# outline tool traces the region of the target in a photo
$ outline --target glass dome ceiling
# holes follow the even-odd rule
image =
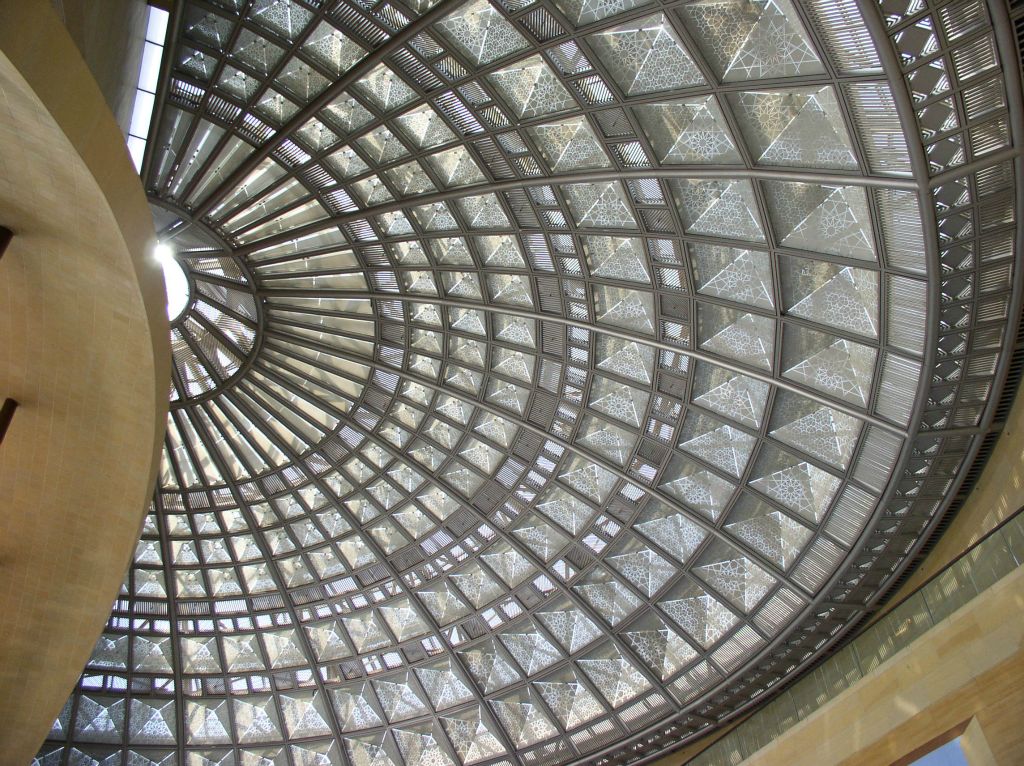
[[[816,660],[888,592],[957,495],[996,416],[1020,311],[1017,178],[1023,117],[1016,49],[1003,3],[822,0],[557,0],[451,1],[181,0],[142,174],[161,234],[188,273],[191,303],[171,329],[175,367],[161,476],[136,554],[103,636],[40,754],[37,763],[425,766],[640,763],[710,730]]]

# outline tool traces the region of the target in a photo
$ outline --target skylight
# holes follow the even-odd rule
[[[141,170],[142,163],[150,125],[155,105],[155,96],[157,88],[164,45],[166,39],[169,12],[151,5],[148,11],[146,37],[132,117],[127,141],[130,154],[137,170]]]
[[[167,312],[168,318],[172,323],[179,318],[188,304],[189,298],[189,283],[186,275],[172,248],[168,245],[162,243],[157,246],[155,254],[162,268],[167,298]]]
[[[276,762],[402,766],[617,764],[650,758],[731,718],[823,653],[869,611],[943,511],[990,423],[1016,320],[1014,116],[989,16],[1004,4],[885,4],[838,0],[652,3],[581,0],[326,2],[299,0],[181,0],[164,103],[158,104],[145,182],[163,238],[185,264],[194,293],[171,331],[174,381],[160,479],[134,561],[110,621],[50,745],[176,756],[179,763]],[[177,271],[167,290],[183,306]]]

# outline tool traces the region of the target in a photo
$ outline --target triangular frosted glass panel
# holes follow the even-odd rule
[[[577,434],[576,443],[616,465],[624,467],[631,456],[637,441],[637,435],[604,420],[588,414],[581,420],[581,424]]]
[[[705,539],[707,535],[703,527],[695,522],[680,510],[656,499],[651,499],[634,522],[634,528],[682,564],[685,564]]]
[[[643,246],[643,240],[636,238],[590,236],[581,238],[590,269],[593,275],[612,279],[650,284],[650,278],[648,274],[647,258]]]
[[[357,731],[383,725],[384,721],[378,709],[369,682],[346,686],[331,689],[330,693],[333,706],[340,724],[345,732]]]
[[[877,272],[808,259],[784,256],[779,258],[784,306],[787,313],[828,326],[870,337],[877,337],[879,320],[879,277]]]
[[[488,760],[506,754],[506,750],[492,730],[493,724],[489,724],[478,707],[440,717],[440,722],[460,761],[467,766],[484,760]]]
[[[762,501],[744,495],[727,519],[724,528],[781,569],[785,570],[791,567],[813,535],[812,530]]]
[[[353,766],[402,766],[402,761],[397,752],[392,752],[394,747],[388,734],[377,734],[363,737],[345,738],[346,749]]]
[[[632,537],[616,547],[614,551],[606,556],[605,561],[620,574],[649,598],[678,573],[671,562],[648,547],[637,538]]]
[[[523,623],[518,623],[498,634],[498,638],[509,651],[520,667],[527,676],[532,676],[562,659],[562,654],[555,646],[550,643],[530,620]]]
[[[479,65],[487,64],[527,48],[527,41],[488,0],[476,0],[465,4],[439,22],[436,26],[442,37],[474,64]]]
[[[530,514],[522,525],[513,530],[512,533],[545,562],[550,562],[571,540],[555,526],[535,514]]]
[[[701,243],[692,243],[688,247],[694,272],[695,286],[699,293],[714,296],[760,308],[774,309],[771,264],[768,254],[763,252]]]
[[[537,619],[561,645],[566,652],[574,653],[591,643],[603,634],[600,628],[565,597],[554,601],[551,605],[537,611],[535,615]]]
[[[650,4],[653,0],[554,0],[554,4],[577,26],[589,24],[634,8]]]
[[[735,2],[718,0],[696,0],[682,6],[681,11],[685,23],[702,51],[723,81],[757,80],[823,73],[824,69],[799,20],[798,16],[790,0],[744,0]]]
[[[591,605],[600,616],[614,627],[641,606],[641,601],[631,591],[609,572],[602,568],[595,568],[576,585],[572,589]]]
[[[427,624],[412,605],[408,597],[402,597],[379,607],[381,613],[392,633],[399,642],[405,641],[414,637],[426,634],[428,630]]]
[[[612,472],[582,457],[574,457],[557,476],[563,481],[583,496],[597,503],[603,503],[611,492],[617,478]],[[583,513],[592,513],[596,512],[584,504]],[[537,507],[543,512],[547,512],[542,504]],[[577,529],[569,529],[574,536]]]
[[[331,728],[327,722],[328,716],[319,692],[291,692],[279,695],[285,727],[289,738],[299,738],[331,735]]]
[[[652,293],[603,285],[595,285],[593,289],[597,322],[645,334],[654,334],[654,302]]]
[[[729,94],[729,101],[740,125],[745,140],[757,164],[844,170],[855,170],[857,166],[849,136],[833,88],[825,87],[762,91],[750,91]]]
[[[451,580],[473,606],[479,608],[501,596],[505,592],[501,586],[488,571],[483,569],[476,561],[470,561],[466,566],[450,575]]]
[[[769,317],[734,310],[715,305],[700,304],[698,310],[700,349],[765,370],[771,370],[773,366],[775,322]]]
[[[663,474],[660,488],[690,508],[713,520],[717,520],[735,489],[733,484],[695,462],[681,456],[674,456]]]
[[[423,149],[444,144],[453,141],[456,137],[440,116],[428,105],[423,105],[401,115],[395,118],[395,122],[402,128],[404,133],[417,148]]]
[[[361,78],[352,86],[353,90],[364,97],[382,111],[388,111],[414,100],[416,96],[415,91],[410,87],[394,72],[384,64],[380,64]]]
[[[757,206],[750,180],[672,180],[670,185],[675,195],[678,209],[687,233],[722,237],[753,242],[764,242],[765,238],[756,212]]]
[[[503,650],[498,649],[493,639],[487,640],[468,649],[459,652],[464,664],[476,683],[484,694],[488,694],[518,682],[521,678],[520,674],[515,668]]]
[[[448,657],[426,665],[417,667],[415,672],[435,709],[440,711],[466,702],[474,698],[470,687],[460,674],[455,671],[452,660]]]
[[[482,554],[481,558],[509,589],[515,588],[535,573],[535,568],[529,560],[505,541],[499,541],[493,545]]]
[[[743,375],[706,362],[698,362],[694,376],[693,393],[693,402],[729,419],[750,427],[759,428],[763,418],[770,386],[767,382]]]
[[[779,440],[827,463],[842,468],[847,466],[858,438],[861,422],[853,417],[788,391],[780,391],[775,400],[769,431],[770,435]]]
[[[458,146],[453,148],[427,157],[427,162],[439,177],[441,184],[447,188],[460,187],[484,182],[486,179],[469,152],[465,147]]]
[[[627,646],[660,678],[664,680],[673,675],[698,657],[698,652],[675,630],[653,612],[649,612],[641,618],[630,625],[629,629],[621,634]]]
[[[664,14],[656,14],[636,21],[629,22],[590,36],[588,41],[608,68],[612,77],[627,96],[658,92],[704,84],[704,78]]]
[[[558,172],[606,167],[610,164],[608,158],[585,117],[581,116],[555,123],[528,128],[527,131],[539,147],[542,155],[553,171]]]
[[[716,541],[702,555],[692,570],[694,574],[743,612],[748,613],[758,605],[777,583],[775,578],[737,550],[720,541]]]
[[[819,523],[830,505],[841,483],[839,478],[788,453],[773,447],[764,447],[757,460],[752,475],[750,486],[813,523]]]
[[[804,328],[787,326],[783,346],[783,376],[821,392],[862,407],[866,407],[871,388],[877,355],[877,349]]]
[[[596,515],[598,511],[587,503],[558,487],[553,487],[537,501],[537,509],[572,535],[576,535],[585,528]],[[603,485],[609,480],[614,483],[614,476],[594,465],[595,472],[592,476],[584,465],[570,468],[562,477],[572,488],[592,490],[596,495],[593,499],[599,503]],[[601,475],[596,474],[597,470],[603,471]]]
[[[565,185],[563,189],[577,226],[588,228],[637,229],[637,224],[620,182],[610,181],[602,183]]]
[[[575,101],[539,55],[515,63],[504,69],[493,72],[486,77],[499,92],[518,117],[524,118],[540,116],[565,110],[575,105]]]
[[[650,397],[650,393],[602,376],[595,376],[591,386],[588,406],[617,420],[639,428]]]
[[[373,682],[374,691],[389,722],[405,720],[420,715],[430,710],[415,684],[411,683],[409,672],[404,672],[396,675],[378,679]]]
[[[704,415],[696,415],[691,412],[687,417],[681,433],[679,448],[733,476],[738,477],[742,474],[756,443],[755,437],[734,427]]]
[[[546,678],[534,682],[535,687],[551,711],[567,730],[575,728],[605,713],[605,708],[598,699],[580,679],[573,667],[567,667]]]
[[[655,353],[653,348],[635,341],[630,341],[606,335],[599,335],[596,344],[596,367],[645,384],[651,383],[653,373]]]
[[[612,708],[618,708],[650,688],[652,684],[627,657],[609,642],[578,660],[579,668],[590,678]]]
[[[693,581],[684,580],[674,587],[662,601],[658,602],[658,607],[696,643],[703,648],[709,648],[720,640],[739,620],[734,613]]]
[[[441,737],[440,732],[436,733],[433,725],[426,723],[404,728],[392,728],[392,734],[406,764],[431,764],[435,766],[455,766],[455,762],[441,745]]]
[[[636,106],[634,110],[659,162],[663,164],[741,164],[741,159],[714,96],[703,96],[698,98],[671,102]]]
[[[516,747],[527,747],[555,735],[558,731],[538,700],[530,690],[520,690],[492,700],[490,703],[497,718]]]
[[[232,700],[236,733],[238,741],[242,743],[252,743],[278,741],[282,739],[276,706],[273,697],[266,695],[251,695],[246,697]]]
[[[844,186],[828,186],[813,184],[768,181],[764,183],[769,210],[779,244],[792,248],[871,261],[876,258],[866,194],[863,188]]]

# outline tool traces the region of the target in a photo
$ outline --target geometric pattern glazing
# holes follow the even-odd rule
[[[40,764],[348,764],[352,766],[626,763],[652,757],[736,715],[768,682],[803,668],[858,618],[905,563],[911,539],[945,508],[933,487],[958,480],[970,439],[962,434],[987,422],[970,355],[983,348],[989,371],[1004,363],[998,340],[1019,281],[1013,266],[1016,202],[1012,167],[986,156],[1015,145],[996,41],[986,11],[934,14],[927,3],[593,0],[326,2],[310,0],[182,0],[143,173],[159,231],[189,273],[192,302],[172,329],[175,370],[159,481],[137,550],[103,635],[36,761]],[[984,108],[959,85],[983,80],[1002,96]],[[966,124],[933,108],[948,99]]]

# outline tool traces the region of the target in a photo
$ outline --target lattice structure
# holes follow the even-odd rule
[[[896,584],[997,431],[1020,310],[1017,195],[1024,128],[1018,53],[1003,0],[856,3],[851,0],[493,0],[450,1],[182,0],[143,173],[161,231],[191,275],[193,303],[175,326],[175,374],[161,476],[131,570],[91,660],[37,759],[38,764],[345,764],[349,766],[632,763],[653,758],[748,708],[825,653]]]

